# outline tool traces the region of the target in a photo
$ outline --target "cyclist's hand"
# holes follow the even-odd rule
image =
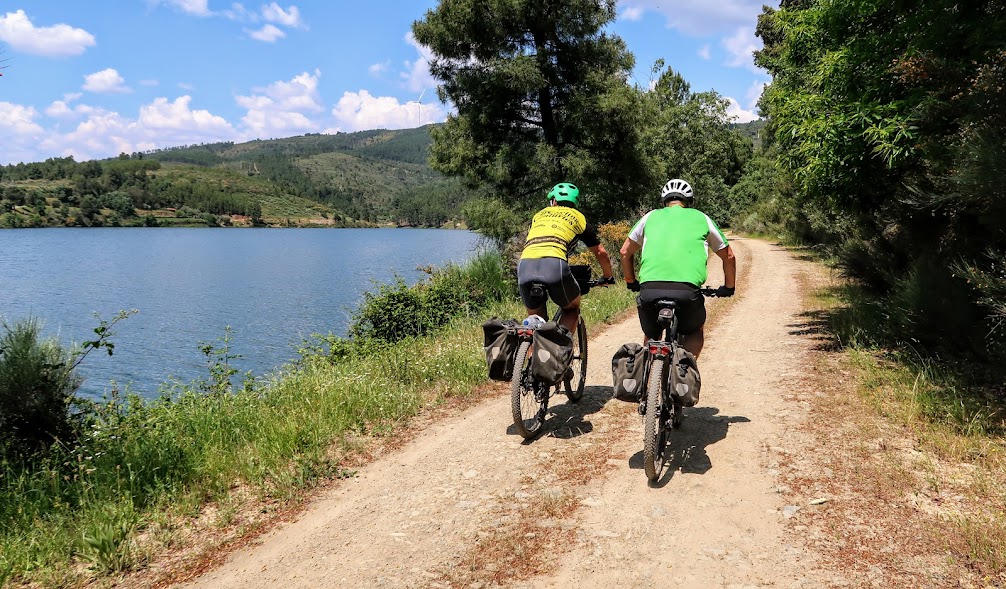
[[[615,284],[615,280],[614,277],[604,277],[598,281],[598,286],[607,286]]]
[[[735,291],[735,287],[727,287],[724,285],[717,288],[715,292],[715,297],[730,297],[734,295]]]
[[[637,281],[634,281],[630,282],[626,282],[626,288],[634,292],[639,292],[640,290],[640,283]]]

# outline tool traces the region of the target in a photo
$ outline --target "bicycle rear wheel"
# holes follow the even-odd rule
[[[587,329],[582,315],[579,319],[576,333],[573,337],[573,355],[567,375],[563,382],[565,393],[571,403],[577,402],[583,397],[587,369],[588,339]]]
[[[531,372],[531,359],[529,353],[531,342],[525,341],[518,347],[514,369],[511,381],[511,405],[513,421],[516,429],[523,438],[528,439],[535,437],[541,431],[547,409],[548,389],[542,383],[536,383]]]
[[[652,359],[647,387],[647,402],[644,417],[644,450],[643,454],[644,470],[648,480],[652,482],[658,479],[664,466],[664,449],[668,438],[667,419],[669,409],[664,402],[666,398],[664,394],[666,385],[665,374],[666,359]]]

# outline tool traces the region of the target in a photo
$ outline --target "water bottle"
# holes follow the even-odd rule
[[[543,318],[536,314],[534,314],[529,316],[523,320],[523,325],[533,329],[538,327],[545,322]]]

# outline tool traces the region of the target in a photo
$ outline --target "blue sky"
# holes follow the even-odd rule
[[[407,128],[444,120],[450,107],[439,103],[427,65],[430,54],[410,37],[410,24],[436,5],[436,0],[304,0],[300,2],[233,2],[229,0],[45,0],[3,0],[0,4],[0,137],[0,165],[73,155],[78,161],[186,144],[285,137],[312,132],[353,131],[378,128]],[[750,52],[761,46],[753,31],[762,0],[618,0],[618,17],[608,31],[622,37],[636,58],[635,81],[645,88],[650,82],[650,67],[660,57],[685,76],[694,91],[714,90],[731,100],[731,113],[741,123],[755,118],[755,104],[769,76],[753,66]]]

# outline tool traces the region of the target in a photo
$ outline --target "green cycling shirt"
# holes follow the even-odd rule
[[[707,261],[709,250],[718,251],[728,246],[728,241],[713,220],[699,210],[675,205],[648,212],[631,230],[628,237],[641,246],[641,264],[638,279],[640,283],[656,281],[681,282],[701,286],[707,279]]]

